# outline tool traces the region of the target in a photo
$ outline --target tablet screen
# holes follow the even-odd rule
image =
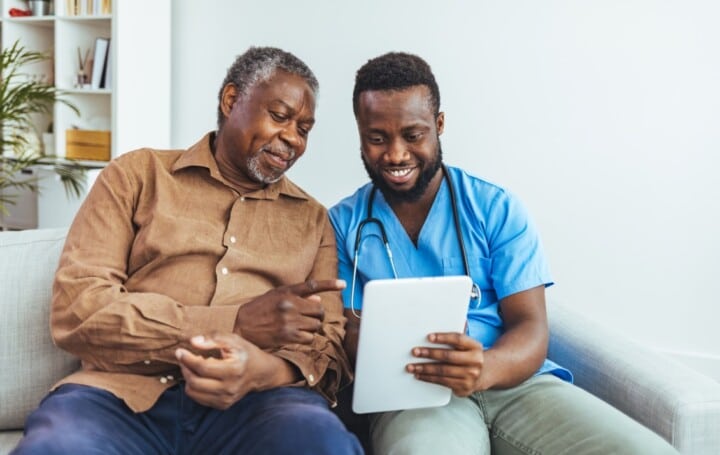
[[[381,412],[393,410],[443,406],[449,402],[452,391],[447,387],[417,380],[405,368],[407,364],[421,361],[411,355],[411,348],[418,346],[439,346],[428,342],[427,335],[432,332],[464,332],[472,284],[471,279],[466,276],[431,277],[373,280],[365,285],[359,334],[352,407],[355,413]]]

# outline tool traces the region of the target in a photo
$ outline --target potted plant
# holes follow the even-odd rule
[[[43,81],[31,77],[23,70],[29,65],[49,59],[46,54],[26,49],[16,41],[11,47],[5,48],[0,52],[0,212],[7,213],[7,204],[13,204],[18,191],[23,190],[39,191],[37,179],[26,179],[19,175],[21,171],[36,165],[52,165],[55,171],[61,178],[67,194],[79,197],[85,181],[85,175],[83,167],[71,161],[44,154],[40,142],[33,120],[35,115],[51,113],[55,102],[61,102],[78,114],[78,108],[62,97],[62,93],[53,86]]]

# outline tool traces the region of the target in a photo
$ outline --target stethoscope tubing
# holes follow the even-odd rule
[[[356,236],[354,244],[353,263],[353,272],[351,284],[351,311],[357,317],[359,317],[354,306],[355,287],[357,274],[357,268],[362,234],[362,230],[369,224],[374,224],[378,227],[393,273],[394,279],[398,277],[392,254],[385,228],[381,220],[372,216],[374,198],[377,188],[373,185],[368,198],[366,218],[359,223],[356,229]],[[446,166],[442,164],[443,177],[447,180],[451,204],[454,225],[462,256],[465,275],[471,277],[469,262],[464,241],[462,234],[457,204],[457,199],[451,176]],[[471,295],[471,299],[475,300],[479,298],[480,294],[479,288],[473,280]]]

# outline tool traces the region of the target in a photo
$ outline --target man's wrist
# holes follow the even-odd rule
[[[263,359],[262,362],[263,367],[258,378],[257,390],[266,390],[278,387],[287,386],[295,383],[302,379],[303,377],[299,369],[289,361],[268,353],[263,353],[268,356],[267,360]]]

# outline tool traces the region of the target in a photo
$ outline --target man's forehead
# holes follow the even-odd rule
[[[412,112],[415,115],[433,114],[433,108],[432,101],[429,90],[424,86],[419,85],[401,89],[381,90],[370,90],[361,92],[359,99],[359,111],[367,114],[371,114],[375,117],[395,116],[404,113],[408,113]]]
[[[312,89],[305,79],[298,75],[282,72],[278,72],[265,80],[258,83],[250,89],[249,96],[262,103],[274,103],[282,105],[293,110],[299,110],[305,108],[309,109],[312,114],[315,108],[315,95]]]
[[[427,86],[421,85],[414,85],[412,86],[395,89],[367,90],[360,93],[359,98],[360,104],[371,105],[397,105],[401,104],[410,105],[426,105],[431,106],[431,94]]]
[[[296,90],[298,89],[309,92],[313,96],[315,96],[315,92],[307,81],[302,76],[281,70],[277,70],[263,78],[251,87],[251,90],[259,90],[277,92],[281,92],[287,90]]]

